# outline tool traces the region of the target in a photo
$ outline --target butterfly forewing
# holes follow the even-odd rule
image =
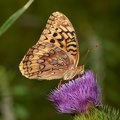
[[[66,51],[74,57],[76,61],[76,63],[75,67],[77,66],[79,59],[79,51],[78,42],[76,36],[75,31],[71,23],[67,17],[61,13],[59,12],[54,12],[49,18],[47,22],[46,26],[38,42],[38,43],[43,41],[47,41],[48,42],[53,43],[57,46],[61,48]]]
[[[79,53],[78,42],[76,36],[75,31],[71,23],[67,17],[61,13],[57,12],[54,12],[50,17],[43,32],[42,33],[40,38],[36,45],[35,45],[31,48],[29,50],[21,62],[19,66],[21,73],[26,77],[32,79],[46,79],[50,80],[55,79],[59,79],[63,78],[63,80],[67,80],[72,79],[75,75],[80,74],[82,74],[84,70],[84,66],[81,66],[77,67],[79,59]]]

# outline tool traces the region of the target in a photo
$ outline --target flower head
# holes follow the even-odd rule
[[[74,80],[67,82],[69,83],[63,84],[58,90],[58,88],[52,91],[49,96],[49,100],[53,102],[55,105],[58,111],[62,113],[73,113],[88,112],[90,107],[94,107],[99,106],[101,105],[101,101],[100,97],[101,93],[100,89],[97,85],[97,81],[93,72],[89,70],[90,71],[86,71],[84,75],[81,77],[77,78]]]

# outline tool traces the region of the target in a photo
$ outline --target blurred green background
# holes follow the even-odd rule
[[[71,0],[67,1],[63,0],[35,0],[25,13],[14,23],[6,33],[1,36],[0,41],[0,120],[48,120],[53,120],[57,118],[57,120],[61,120],[62,119],[66,120],[71,119],[71,115],[57,113],[51,102],[47,101],[47,96],[53,88],[54,89],[57,85],[60,80],[48,81],[44,81],[30,80],[22,76],[20,72],[18,67],[20,62],[30,47],[34,45],[38,41],[39,37],[45,26],[48,19],[52,12],[58,11],[63,13],[69,18],[73,25],[76,31],[79,43],[81,56],[79,64],[85,64],[85,69],[90,69],[94,71],[97,77],[100,87],[101,85],[103,96],[103,103],[112,106],[119,110],[120,106],[120,69],[120,34],[120,0],[116,0],[112,1],[106,0],[107,1],[102,0],[98,1],[94,0]],[[5,1],[0,0],[0,26],[15,12],[23,6],[28,0],[18,0],[14,1],[4,0]],[[84,59],[89,48],[91,50],[87,57],[85,62]],[[97,48],[95,47],[98,42],[99,46]]]

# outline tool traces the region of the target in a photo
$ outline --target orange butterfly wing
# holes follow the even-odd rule
[[[62,79],[67,80],[74,78],[73,77],[79,73],[82,74],[84,70],[84,66],[81,66],[77,67],[79,59],[79,51],[78,42],[76,36],[75,31],[71,23],[67,17],[61,13],[57,12],[54,12],[50,17],[43,32],[42,33],[40,38],[36,45],[35,45],[31,48],[29,50],[21,62],[19,66],[21,73],[26,77],[32,79],[48,79],[48,80],[64,78]]]
[[[54,79],[58,79],[62,78],[67,71],[70,66],[71,68],[74,64],[74,57],[72,60],[72,56],[67,54],[67,52],[66,52],[60,48],[55,46],[54,44],[45,42],[39,42],[39,44],[35,45],[31,48],[30,49],[26,55],[23,59],[19,66],[20,68],[21,73],[28,78],[33,79],[47,79],[49,80]]]
[[[57,46],[66,51],[70,54],[75,58],[75,65],[76,63],[75,68],[78,64],[79,60],[79,48],[77,39],[75,31],[71,23],[67,17],[63,14],[59,12],[54,12],[49,18],[48,20],[45,28],[41,35],[40,39],[39,39],[38,43],[44,41],[55,44]]]

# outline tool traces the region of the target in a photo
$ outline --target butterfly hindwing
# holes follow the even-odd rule
[[[20,64],[20,69],[22,73],[22,74],[28,78],[33,79],[50,79],[48,80],[54,79],[58,79],[62,78],[65,73],[69,67],[74,65],[74,59],[70,54],[70,56],[63,50],[59,47],[55,46],[55,44],[44,42],[39,42],[39,44],[33,46],[28,52],[25,56]]]

